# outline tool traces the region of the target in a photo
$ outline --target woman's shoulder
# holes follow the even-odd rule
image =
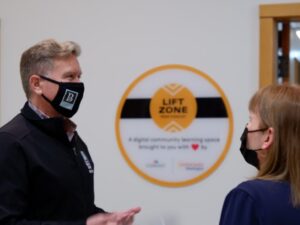
[[[274,190],[274,188],[277,189],[284,189],[289,188],[289,183],[285,181],[276,181],[270,180],[256,179],[252,179],[254,180],[249,180],[241,183],[235,188],[249,191],[253,191],[257,189],[260,190],[267,190],[271,189]]]
[[[250,196],[255,199],[259,199],[272,198],[276,195],[277,196],[289,196],[290,192],[290,186],[288,182],[282,181],[276,181],[257,179],[252,179],[254,180],[249,180],[241,183],[235,188],[231,191],[236,192],[242,192],[246,193]]]

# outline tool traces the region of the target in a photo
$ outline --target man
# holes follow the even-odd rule
[[[40,42],[27,50],[22,54],[20,66],[21,77],[24,90],[28,100],[18,115],[0,129],[0,224],[6,224],[31,225],[40,224],[55,225],[72,224],[103,225],[129,225],[133,223],[134,215],[140,211],[139,207],[123,212],[107,213],[94,205],[94,193],[93,180],[94,166],[86,146],[77,133],[76,126],[70,119],[78,110],[84,91],[84,84],[80,82],[81,74],[81,69],[77,58],[80,54],[80,47],[74,42],[59,43],[52,39]]]

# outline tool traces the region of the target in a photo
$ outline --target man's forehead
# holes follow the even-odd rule
[[[76,57],[72,57],[74,58],[63,58],[55,59],[53,62],[53,67],[52,71],[55,72],[60,72],[60,74],[72,73],[81,74],[81,69],[78,61]]]

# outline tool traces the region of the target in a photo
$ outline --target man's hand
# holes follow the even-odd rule
[[[133,224],[134,216],[141,211],[141,208],[140,207],[136,207],[123,212],[104,213],[100,213],[90,216],[87,220],[86,225],[131,225]]]

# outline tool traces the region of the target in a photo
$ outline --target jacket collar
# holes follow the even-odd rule
[[[51,118],[41,119],[39,115],[31,109],[27,101],[24,106],[21,110],[21,114],[28,120],[34,124],[37,127],[42,130],[49,135],[54,137],[66,143],[71,144],[66,134],[64,127],[64,118],[62,117],[55,117]]]

